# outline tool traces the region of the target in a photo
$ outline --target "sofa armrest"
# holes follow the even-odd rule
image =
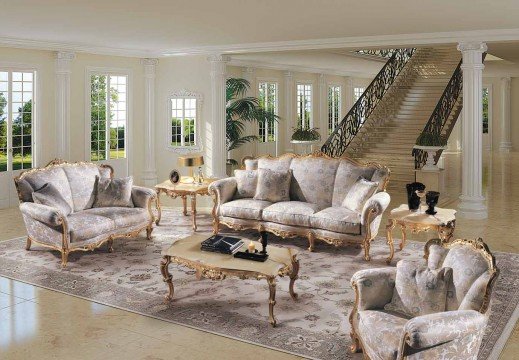
[[[487,321],[486,316],[474,310],[458,310],[442,312],[416,317],[408,321],[404,327],[405,339],[408,345],[415,349],[421,349],[430,347],[455,340],[455,339],[465,337],[471,335],[481,335],[485,328]]]
[[[395,284],[396,272],[396,268],[378,268],[374,269],[367,269],[356,272],[351,279],[351,283],[356,292],[357,310],[383,309],[385,305],[391,301],[393,294]]]
[[[361,223],[366,226],[368,219],[368,214],[372,211],[371,218],[372,219],[377,216],[382,215],[388,206],[390,202],[390,196],[386,191],[382,191],[375,194],[367,200],[363,207],[361,218]]]
[[[142,208],[147,208],[150,201],[156,197],[157,195],[156,191],[152,189],[144,187],[137,186],[133,186],[132,189],[132,200],[134,204],[135,207]]]
[[[218,180],[211,183],[208,190],[210,195],[216,199],[215,206],[219,206],[223,204],[232,200],[237,188],[237,182],[235,177],[229,177],[222,179]]]
[[[50,226],[59,226],[66,222],[66,216],[62,214],[58,209],[48,206],[40,204],[29,202],[25,202],[20,204],[19,208],[22,213],[23,214],[33,219],[43,223]]]

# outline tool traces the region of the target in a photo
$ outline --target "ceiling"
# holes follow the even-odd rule
[[[103,47],[154,54],[177,53],[187,49],[224,49],[233,44],[237,50],[242,44],[284,42],[298,40],[389,36],[400,34],[407,34],[504,29],[514,30],[514,36],[519,34],[519,0],[445,0],[427,1],[405,0],[366,0],[362,1],[330,0],[185,0],[18,0],[2,2],[2,13],[11,15],[2,17],[2,25],[0,29],[0,44],[16,44],[16,38],[35,44],[46,42],[48,46],[79,45],[86,47]]]

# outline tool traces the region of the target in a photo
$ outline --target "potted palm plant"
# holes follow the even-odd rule
[[[266,123],[273,124],[281,118],[274,113],[260,106],[259,98],[253,97],[247,97],[246,94],[250,87],[250,83],[246,79],[238,78],[229,78],[226,82],[226,141],[228,174],[232,171],[234,166],[238,165],[237,161],[231,158],[231,151],[236,149],[245,144],[259,140],[257,135],[245,135],[246,125],[247,122],[258,123]]]
[[[412,148],[422,150],[427,152],[427,160],[426,164],[422,168],[422,170],[429,171],[435,171],[439,170],[438,166],[435,164],[434,159],[435,154],[440,150],[444,150],[447,144],[447,140],[442,134],[425,131],[421,133],[417,139],[416,145]]]
[[[312,150],[312,145],[319,143],[321,136],[319,132],[318,133],[318,128],[304,128],[300,125],[293,129],[294,131],[291,138],[291,144],[301,144],[307,154],[309,149]]]

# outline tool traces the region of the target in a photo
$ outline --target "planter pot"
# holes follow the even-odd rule
[[[290,142],[291,144],[295,144],[302,145],[305,153],[311,153],[313,150],[313,145],[319,144],[320,142],[320,140],[291,140]]]
[[[416,145],[412,148],[417,149],[419,149],[427,152],[427,154],[428,154],[426,163],[422,168],[421,170],[426,171],[440,171],[439,167],[435,164],[434,160],[434,156],[435,156],[438,150],[445,150],[446,148],[447,147],[437,146],[426,146]]]

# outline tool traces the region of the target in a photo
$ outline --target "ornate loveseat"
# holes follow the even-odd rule
[[[425,245],[425,257],[427,264],[423,267],[419,264],[410,264],[415,272],[425,269],[438,272],[450,272],[445,284],[442,308],[432,300],[438,284],[428,278],[421,291],[429,295],[422,300],[412,291],[413,285],[401,286],[395,283],[400,263],[394,268],[367,269],[355,273],[351,280],[356,296],[355,304],[350,316],[352,344],[352,352],[363,350],[366,358],[373,359],[444,359],[455,360],[476,359],[488,318],[486,313],[489,306],[492,287],[499,273],[494,257],[481,239],[472,240],[458,239],[446,244],[439,239],[431,239]],[[394,302],[396,291],[399,298],[408,297],[407,301],[417,308],[433,305],[434,311],[423,315],[411,316],[395,312],[387,304]]]
[[[283,238],[301,236],[306,237],[309,242],[309,250],[313,251],[316,238],[337,246],[344,244],[363,244],[366,260],[370,260],[370,241],[377,235],[382,215],[390,201],[390,197],[385,190],[391,173],[387,167],[372,163],[363,165],[347,158],[336,159],[318,152],[309,155],[285,154],[278,158],[268,156],[244,160],[245,170],[268,169],[281,172],[291,171],[291,180],[289,192],[289,201],[272,202],[239,197],[237,193],[237,178],[231,177],[213,182],[208,189],[214,200],[213,217],[213,232],[217,233],[222,225],[236,230],[257,229],[264,237],[268,231]],[[347,193],[359,177],[378,182],[377,192],[366,201],[361,211],[355,212],[341,206]]]
[[[154,217],[151,208],[152,201],[157,198],[155,191],[147,188],[132,186],[131,191],[131,201],[133,206],[127,207],[92,207],[95,199],[96,179],[113,179],[113,170],[110,166],[84,162],[76,163],[68,163],[61,160],[54,160],[45,167],[25,171],[15,178],[15,182],[20,202],[20,208],[28,234],[26,247],[29,251],[32,242],[60,251],[62,256],[62,267],[66,266],[69,252],[93,250],[107,241],[109,251],[113,251],[112,244],[115,238],[136,236],[142,231],[146,229],[148,240],[151,236]],[[56,188],[72,211],[67,216],[58,208],[33,202],[33,193],[49,184]]]

